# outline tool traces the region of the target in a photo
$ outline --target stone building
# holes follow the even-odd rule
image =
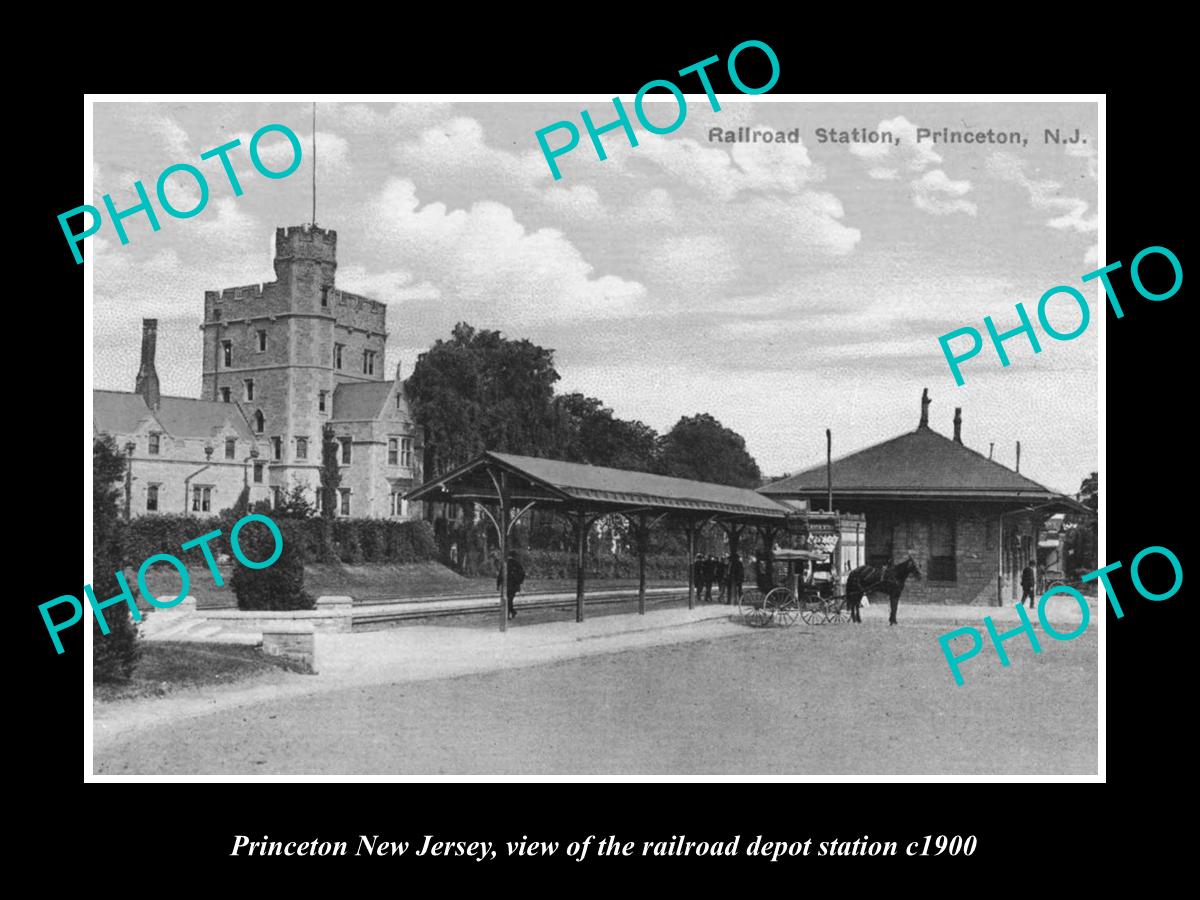
[[[111,433],[130,458],[135,491],[130,513],[179,512],[184,489],[195,493],[200,476],[214,481],[186,511],[202,515],[232,505],[245,482],[256,500],[267,496],[274,503],[298,484],[318,506],[323,428],[331,426],[339,445],[340,484],[338,516],[416,518],[402,495],[421,481],[422,449],[405,400],[397,365],[394,380],[385,380],[386,305],[335,287],[337,232],[309,225],[275,230],[275,281],[204,293],[201,399],[159,397],[154,365],[156,322],[144,323],[142,362],[133,393],[95,391],[94,431]],[[172,498],[168,506],[155,506],[152,494]],[[205,465],[204,475],[189,475],[188,466]]]
[[[1020,572],[1036,552],[1040,528],[1054,513],[1079,509],[1079,504],[963,445],[961,434],[961,410],[956,410],[953,440],[932,430],[928,423],[928,399],[924,396],[918,429],[831,462],[834,508],[866,515],[865,554],[867,564],[880,565],[912,556],[924,576],[905,585],[904,600],[920,602],[1001,605],[1020,599]],[[822,464],[759,489],[776,500],[805,499],[816,509],[827,509],[827,466]]]

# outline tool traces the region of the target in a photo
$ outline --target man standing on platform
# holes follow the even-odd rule
[[[718,558],[714,558],[713,562],[714,570],[714,579],[716,583],[718,591],[718,603],[727,603],[726,566],[724,559]]]
[[[525,573],[523,567],[518,558],[515,550],[510,550],[507,555],[507,580],[506,593],[508,601],[508,616],[510,620],[515,618],[517,613],[515,609],[514,600],[515,594],[519,592],[525,578]],[[501,574],[497,573],[497,589],[501,586]]]
[[[702,553],[697,553],[692,564],[692,578],[696,593],[696,597],[698,601],[703,601],[703,590],[704,572],[706,564],[705,558]]]
[[[740,601],[742,593],[742,589],[744,581],[744,566],[739,554],[735,553],[731,555],[730,568],[730,579],[732,583],[732,595],[730,602]]]
[[[1023,570],[1021,576],[1021,585],[1023,593],[1021,600],[1022,605],[1028,597],[1030,609],[1034,608],[1035,604],[1035,596],[1034,598],[1036,579],[1036,574],[1033,563],[1031,560]]]

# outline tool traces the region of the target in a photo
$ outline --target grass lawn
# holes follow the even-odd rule
[[[280,670],[301,671],[287,659],[265,655],[258,647],[232,644],[142,641],[140,658],[131,681],[120,685],[94,683],[94,700],[104,702],[162,696],[180,688],[232,683],[246,680],[262,674]]]

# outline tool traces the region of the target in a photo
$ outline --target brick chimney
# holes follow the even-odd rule
[[[929,407],[931,400],[928,395],[928,389],[924,387],[921,400],[921,414],[919,424],[919,428],[929,428]]]
[[[961,412],[961,407],[955,409],[955,414],[953,422],[954,429],[953,434],[954,441],[961,444],[962,443],[961,432],[962,419]]]
[[[160,404],[160,385],[155,367],[157,319],[143,319],[143,329],[140,366],[136,378],[134,392],[140,394],[149,408],[157,410]]]

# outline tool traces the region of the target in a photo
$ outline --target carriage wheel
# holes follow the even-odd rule
[[[810,594],[805,596],[799,603],[799,614],[804,623],[809,625],[818,624],[823,621],[822,614],[822,605],[819,597]]]
[[[848,612],[845,607],[845,603],[844,598],[838,597],[827,600],[826,615],[826,621],[837,624],[841,624],[849,620]]]
[[[786,587],[777,587],[767,594],[764,600],[764,609],[771,611],[775,622],[780,625],[787,626],[794,624],[799,615],[800,609],[798,599]]]
[[[758,627],[762,625],[762,611],[763,599],[761,593],[756,590],[748,590],[743,592],[739,599],[738,613],[743,623],[752,627]]]

